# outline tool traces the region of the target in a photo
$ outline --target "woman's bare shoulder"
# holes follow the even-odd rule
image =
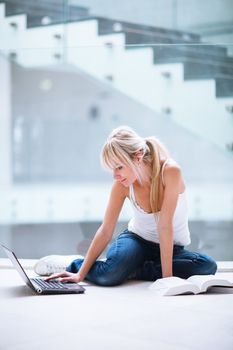
[[[166,161],[166,163],[163,170],[165,174],[166,173],[172,173],[176,174],[175,173],[179,174],[180,173],[181,175],[181,167],[174,159],[170,158]]]
[[[183,192],[185,188],[185,184],[183,179],[181,166],[174,160],[173,159],[169,159],[166,163],[166,164],[163,170],[163,176],[165,184],[167,183],[168,184],[169,183],[175,185],[176,183],[179,187],[180,192]]]

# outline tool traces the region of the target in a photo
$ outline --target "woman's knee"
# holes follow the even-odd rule
[[[194,252],[186,251],[186,250],[182,252],[182,254],[175,258],[173,262],[173,271],[174,275],[183,278],[187,278],[193,275],[202,275],[215,274],[217,270],[217,265],[213,258],[205,254]]]
[[[193,274],[198,274],[202,275],[215,274],[217,270],[217,265],[214,259],[211,257],[205,254],[197,253],[193,253],[197,256],[193,259]]]
[[[201,269],[202,274],[215,274],[217,270],[217,265],[214,259],[211,257],[205,254],[200,254],[198,259]]]

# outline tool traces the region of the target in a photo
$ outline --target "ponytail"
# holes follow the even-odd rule
[[[151,164],[152,171],[151,178],[150,202],[153,214],[154,213],[160,210],[158,206],[159,204],[159,181],[161,169],[161,160],[162,158],[166,158],[170,157],[168,152],[162,143],[158,140],[152,137],[146,137],[145,140],[148,150],[145,155],[144,158],[146,160]]]

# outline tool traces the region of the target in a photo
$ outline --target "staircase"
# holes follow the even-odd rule
[[[63,1],[53,0],[49,2],[44,0],[36,3],[28,0],[20,1],[20,5],[14,1],[8,0],[0,4],[0,47],[11,60],[25,67],[39,67],[58,66],[63,63],[75,66],[91,75],[100,81],[107,82],[113,87],[155,111],[163,117],[173,119],[184,127],[215,144],[223,150],[232,150],[233,120],[233,58],[228,56],[225,47],[203,44],[199,35],[136,24],[99,17],[90,16],[87,8],[69,5],[64,13]],[[43,25],[43,17],[47,17],[47,25]]]

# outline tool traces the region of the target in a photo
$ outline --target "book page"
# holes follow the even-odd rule
[[[205,292],[209,287],[214,286],[226,286],[233,287],[233,285],[232,281],[228,280],[229,279],[218,277],[220,276],[212,275],[195,275],[188,278],[187,281],[189,281],[194,284],[198,286],[201,291],[201,292]]]
[[[163,295],[175,295],[188,293],[192,293],[196,294],[200,292],[199,288],[188,281],[180,278],[178,277],[169,277],[165,278],[159,279],[152,283],[152,285],[148,288],[156,292],[156,294]]]

